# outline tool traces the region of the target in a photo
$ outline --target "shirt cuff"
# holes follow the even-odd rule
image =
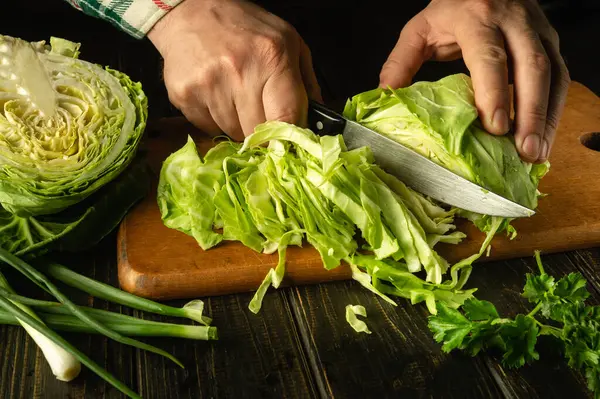
[[[87,14],[107,21],[134,37],[140,39],[146,36],[155,24],[170,11],[184,0],[67,0],[71,5]]]
[[[130,3],[123,15],[124,20],[141,34],[141,36],[145,36],[159,20],[163,17],[183,0],[124,0],[120,3]]]

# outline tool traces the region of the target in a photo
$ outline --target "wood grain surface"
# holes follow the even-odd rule
[[[269,255],[259,254],[237,242],[225,242],[207,251],[202,250],[193,238],[163,225],[156,201],[156,187],[149,195],[131,211],[121,225],[118,239],[119,257],[119,280],[122,288],[138,295],[160,299],[187,298],[251,291],[256,289],[269,269],[277,264],[277,254]],[[540,201],[539,208],[535,216],[518,220],[514,224],[519,234],[513,241],[501,234],[493,240],[491,257],[481,259],[487,261],[529,256],[537,249],[547,252],[557,252],[590,247],[600,244],[600,183],[600,153],[585,146],[582,142],[595,149],[594,132],[600,131],[600,99],[583,85],[574,82],[570,88],[566,106],[550,160],[552,169],[540,184],[540,190],[549,195]],[[188,134],[195,138],[202,153],[213,145],[212,139],[203,135],[181,119],[165,119],[151,127],[146,143],[153,172],[158,175],[163,159],[184,144]],[[285,285],[298,285],[348,279],[350,274],[346,265],[330,271],[324,269],[317,251],[307,244],[303,248],[293,247],[288,248]],[[477,252],[484,237],[470,222],[458,220],[457,227],[468,235],[460,245],[440,244],[436,249],[452,263]]]
[[[424,306],[413,306],[407,301],[399,301],[397,308],[375,296],[353,281],[291,287],[292,304],[309,353],[313,355],[312,363],[320,379],[316,381],[323,397],[347,398],[351,397],[404,398],[452,398],[457,397],[502,398],[583,398],[589,396],[583,376],[569,368],[550,337],[542,337],[539,344],[540,360],[516,371],[502,367],[498,359],[492,355],[483,355],[472,358],[463,353],[445,354],[432,339],[427,327],[428,312]],[[535,273],[538,269],[532,256],[518,261],[496,261],[476,266],[467,286],[479,288],[476,297],[494,302],[501,315],[513,317],[517,314],[530,311],[531,307],[521,295],[525,281],[525,273]],[[593,250],[543,256],[545,272],[557,277],[579,270],[587,279],[592,274],[597,275],[600,263],[593,263],[599,252]],[[357,334],[345,325],[344,314],[346,304],[363,305],[367,312],[366,322],[372,334]],[[592,296],[589,300],[590,304],[597,304],[600,297],[595,285],[589,285]]]
[[[117,343],[99,335],[60,333],[69,341],[145,398],[313,398],[316,394],[312,373],[299,341],[299,335],[286,293],[282,291],[268,292],[260,316],[253,315],[246,309],[252,294],[206,298],[206,314],[214,318],[219,334],[219,341],[200,341],[172,338],[141,338],[146,342],[159,347],[176,356],[184,365],[183,369],[160,356]],[[126,398],[122,394],[85,367],[78,378],[68,384],[57,380],[52,374],[41,351],[22,328],[15,326],[0,326],[0,398]],[[97,280],[117,286],[115,241],[117,234],[112,234],[94,249],[80,254],[64,256],[62,260],[67,266]],[[59,284],[72,300],[80,304],[113,311],[145,319],[190,324],[186,319],[159,316],[108,303]],[[38,289],[9,271],[6,275],[18,292],[39,293]],[[170,305],[181,307],[186,301],[174,301]]]

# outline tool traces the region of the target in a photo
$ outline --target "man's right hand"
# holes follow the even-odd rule
[[[170,100],[186,117],[193,124],[207,133],[215,135],[222,132],[239,141],[252,133],[256,125],[268,120],[280,120],[301,125],[305,123],[307,108],[307,96],[321,102],[320,89],[313,69],[310,51],[302,39],[293,27],[276,16],[249,2],[242,0],[186,0],[171,11],[155,25],[148,35],[164,59],[164,77]]]

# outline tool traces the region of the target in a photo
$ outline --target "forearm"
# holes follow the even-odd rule
[[[156,23],[183,0],[65,0],[74,7],[86,14],[106,21],[132,36],[139,39],[144,38]]]

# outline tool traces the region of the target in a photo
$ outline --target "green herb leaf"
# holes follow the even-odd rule
[[[495,319],[500,317],[494,305],[490,302],[473,298],[473,299],[466,300],[462,308],[467,318],[472,321],[485,321]]]
[[[526,283],[523,292],[523,296],[528,299],[532,303],[534,303],[545,300],[547,295],[552,293],[555,285],[554,278],[546,274],[537,275],[529,274],[529,272],[526,276]]]
[[[590,295],[586,287],[586,281],[580,273],[571,273],[557,281],[554,292],[554,294],[564,300],[574,303],[585,301]]]
[[[503,357],[503,364],[511,368],[520,367],[525,364],[539,359],[539,355],[535,350],[535,346],[539,329],[533,318],[520,314],[513,321],[503,324],[500,329],[500,334],[505,342],[507,350]]]
[[[597,392],[598,392],[600,385],[600,370],[597,368],[589,367],[585,369],[585,374],[587,382],[588,389],[596,393],[595,397],[597,398],[598,396]]]
[[[437,307],[437,315],[433,315],[429,317],[428,326],[430,330],[434,333],[434,339],[439,343],[443,343],[442,349],[447,353],[454,349],[461,349],[463,345],[463,341],[472,330],[474,324],[457,310],[449,308],[442,302],[438,302]]]

